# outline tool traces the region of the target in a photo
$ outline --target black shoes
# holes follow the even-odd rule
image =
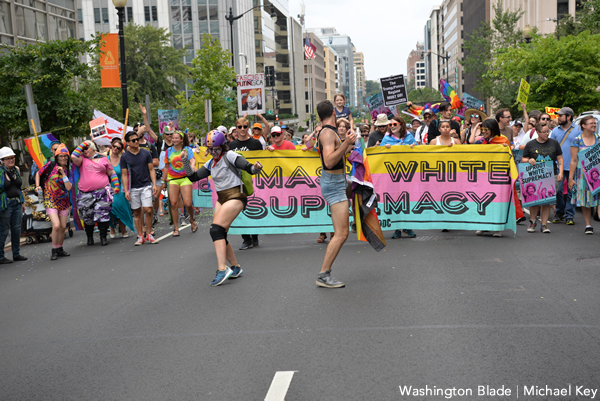
[[[66,257],[70,256],[70,254],[64,251],[63,247],[61,247],[56,249],[56,253],[58,256],[59,257]]]
[[[84,226],[87,237],[87,245],[90,246],[94,245],[94,237],[93,239],[94,231],[94,225],[89,225],[87,224]]]
[[[239,248],[239,250],[245,250],[250,249],[254,247],[254,243],[252,242],[247,242],[245,240]]]
[[[0,264],[8,264],[13,263],[13,261],[5,257],[1,259],[0,260]]]
[[[17,255],[19,256],[13,257],[14,262],[15,261],[26,261],[27,259],[28,258],[21,255]]]
[[[57,250],[58,249],[54,248],[52,250],[51,260],[56,260],[58,259]]]

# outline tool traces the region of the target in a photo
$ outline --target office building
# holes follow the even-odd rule
[[[334,49],[326,45],[324,48],[325,73],[326,93],[326,98],[332,102],[334,101],[335,94],[338,93],[339,81],[339,76],[338,56]]]
[[[415,49],[411,51],[407,60],[407,75],[406,79],[407,83],[414,83],[414,88],[417,89],[424,88],[426,84],[425,62],[424,59],[424,42],[417,42]]]
[[[365,103],[366,87],[366,75],[364,65],[364,54],[361,52],[356,52],[356,48],[353,48],[354,54],[355,79],[356,85],[355,84],[356,91],[356,103],[358,107],[366,105]]]
[[[439,88],[439,62],[437,54],[438,44],[438,26],[440,15],[440,6],[434,6],[431,12],[428,20],[425,26],[424,39],[424,53],[425,75],[425,86],[430,88],[437,89]]]

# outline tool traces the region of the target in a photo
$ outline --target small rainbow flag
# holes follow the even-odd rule
[[[38,135],[38,141],[36,141],[35,137],[28,138],[24,140],[26,146],[29,153],[40,170],[45,163],[45,160],[53,156],[51,150],[51,146],[53,142],[59,142],[56,138],[51,132],[46,134]],[[45,158],[45,159],[42,159],[42,155]]]
[[[407,113],[416,117],[421,117],[424,110],[429,109],[431,109],[433,113],[437,114],[438,112],[439,114],[439,109],[440,103],[430,104],[432,103],[428,103],[423,106],[420,106],[413,104],[409,107],[406,110]]]
[[[444,79],[440,79],[440,91],[447,102],[451,103],[453,109],[462,109],[463,105],[462,101],[460,99],[454,90]]]

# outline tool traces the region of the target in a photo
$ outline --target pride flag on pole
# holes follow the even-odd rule
[[[53,142],[60,143],[55,136],[51,133],[46,133],[38,136],[38,141],[35,137],[31,137],[24,140],[27,149],[33,160],[39,169],[41,169],[45,163],[46,159],[52,157],[51,146]],[[44,157],[45,159],[41,158]]]
[[[453,109],[457,109],[458,110],[462,109],[463,105],[462,101],[460,99],[453,88],[443,79],[440,79],[440,91],[447,102],[451,103]]]

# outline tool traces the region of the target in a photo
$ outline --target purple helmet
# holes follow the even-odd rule
[[[225,136],[222,132],[215,130],[213,130],[208,133],[205,138],[205,146],[210,147],[217,147],[225,144],[226,140]]]

